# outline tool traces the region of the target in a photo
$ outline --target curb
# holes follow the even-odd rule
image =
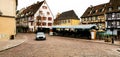
[[[102,44],[112,45],[116,46],[120,46],[120,44],[115,44],[117,43],[112,44],[111,42],[103,42],[105,41],[102,42],[94,40],[81,40],[83,41],[95,43]]]
[[[114,44],[116,43],[113,44],[109,42],[101,42],[93,41],[89,41],[91,42],[100,43],[101,44],[105,44],[117,46],[120,46],[120,44]]]
[[[11,40],[9,41],[14,41],[15,43],[15,41],[19,42],[19,43],[12,45],[11,44],[2,48],[1,50],[0,48],[0,52],[13,48],[18,46],[25,42],[27,39],[27,38],[23,39],[15,40]]]

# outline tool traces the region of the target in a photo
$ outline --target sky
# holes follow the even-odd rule
[[[108,0],[46,0],[48,5],[52,12],[54,16],[54,19],[59,11],[59,13],[60,13],[71,10],[74,10],[78,17],[81,17],[82,15],[89,6],[90,8],[90,5],[95,6],[101,4],[107,3],[110,1]],[[18,0],[18,5],[17,9],[19,10],[26,7],[31,5],[37,2],[38,1],[44,1],[42,0]]]

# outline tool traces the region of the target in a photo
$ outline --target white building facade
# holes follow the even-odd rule
[[[32,5],[28,7],[24,10],[23,11],[20,15],[19,13],[20,18],[17,19],[25,19],[22,21],[19,20],[18,22],[20,23],[24,23],[25,24],[21,26],[24,26],[26,23],[26,27],[28,27],[28,29],[25,29],[31,32],[34,32],[38,30],[38,28],[43,28],[41,29],[46,31],[47,30],[48,32],[51,27],[52,27],[53,23],[53,15],[47,3],[45,2],[47,1],[43,1],[41,2],[37,2],[37,3]],[[25,22],[26,21],[28,22]]]

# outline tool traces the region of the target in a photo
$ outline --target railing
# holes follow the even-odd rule
[[[106,20],[120,20],[120,18],[109,18]]]
[[[111,20],[111,18],[108,18],[108,20]]]
[[[117,18],[117,20],[120,20],[120,18]]]

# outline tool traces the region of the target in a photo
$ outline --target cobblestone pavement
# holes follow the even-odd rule
[[[21,45],[11,49],[6,50],[2,52],[0,52],[0,57],[120,57],[120,52],[116,51],[117,48],[119,48],[119,46],[110,45],[106,44],[102,44],[88,41],[86,41],[82,39],[77,39],[65,37],[54,36],[50,36],[46,34],[47,38],[47,40],[43,41],[37,41],[33,40],[35,39],[35,34],[17,34],[20,35],[26,35],[28,39],[27,40],[27,41],[22,44]]]

